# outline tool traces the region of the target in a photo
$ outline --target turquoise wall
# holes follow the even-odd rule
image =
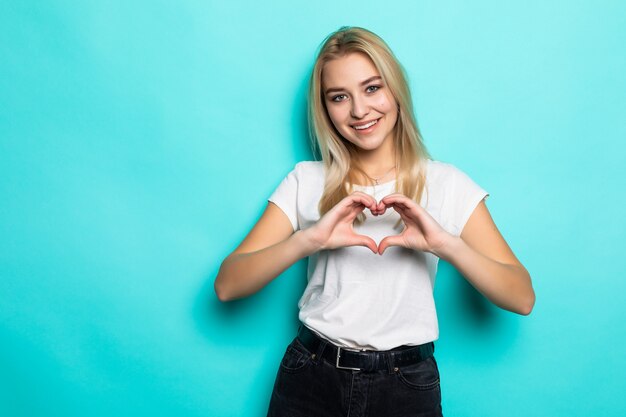
[[[306,82],[316,47],[327,34],[342,25],[360,25],[379,33],[390,45],[407,69],[413,91],[418,121],[433,157],[459,166],[491,194],[487,204],[504,237],[531,274],[537,296],[536,308],[528,318],[498,309],[476,292],[450,265],[441,262],[435,291],[441,334],[436,350],[442,376],[443,410],[448,416],[626,416],[625,302],[626,291],[624,198],[626,118],[626,3],[618,1],[581,2],[411,1],[220,2],[145,1],[3,1],[0,9],[0,416],[264,416],[280,358],[297,328],[297,302],[305,281],[305,262],[298,263],[262,291],[248,299],[222,304],[216,299],[212,286],[221,261],[237,246],[263,210],[267,198],[295,162],[309,158],[304,111]]]

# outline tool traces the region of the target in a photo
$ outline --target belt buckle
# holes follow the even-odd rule
[[[340,353],[342,348],[341,347],[337,347],[336,367],[340,369],[355,370],[359,371],[362,369],[360,368],[356,368],[340,366],[339,363],[341,355]],[[353,351],[358,352],[358,350],[353,350],[345,349],[343,350],[349,351]]]

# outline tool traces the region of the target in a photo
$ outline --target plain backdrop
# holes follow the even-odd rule
[[[134,1],[4,1],[0,3],[0,416],[264,416],[280,359],[297,330],[297,302],[306,282],[306,260],[297,263],[260,292],[244,300],[220,304],[212,288],[221,261],[240,243],[262,212],[272,191],[297,161],[313,159],[308,143],[305,110],[306,86],[316,50],[326,35],[344,25],[365,26],[386,40],[407,70],[421,133],[434,158],[456,165],[490,193],[487,205],[502,234],[531,275],[537,297],[534,311],[527,318],[494,307],[448,264],[440,262],[435,291],[441,333],[436,345],[445,415],[466,417],[517,416],[626,416],[625,294],[626,290],[624,198],[626,119],[626,3],[619,1],[308,1]]]

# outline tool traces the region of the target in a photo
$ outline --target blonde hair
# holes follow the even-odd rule
[[[355,157],[357,149],[352,143],[343,139],[334,126],[328,115],[322,89],[322,72],[327,62],[354,52],[360,52],[369,57],[377,69],[385,86],[389,89],[398,106],[398,116],[394,131],[394,143],[397,173],[395,191],[403,194],[419,203],[425,187],[425,161],[431,157],[423,142],[414,116],[411,96],[404,70],[389,47],[379,36],[363,28],[344,26],[329,35],[322,43],[315,62],[309,83],[308,110],[309,131],[313,150],[317,141],[322,159],[326,176],[324,190],[318,206],[321,217],[344,198],[352,192],[355,180],[360,179],[367,183],[371,182]],[[364,221],[365,215],[361,212],[354,221],[358,224]]]

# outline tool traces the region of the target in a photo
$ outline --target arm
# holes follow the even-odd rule
[[[447,235],[443,242],[433,253],[453,265],[475,288],[496,305],[504,309],[524,315],[528,315],[532,311],[535,301],[535,295],[529,273],[515,256],[497,228],[483,200],[477,206],[464,227],[460,236]]]
[[[401,234],[385,237],[379,244],[380,255],[390,246],[400,246],[416,250],[430,252],[452,264],[475,288],[496,305],[504,309],[524,315],[530,314],[534,305],[535,297],[529,274],[513,253],[495,225],[484,202],[479,203],[466,223],[460,236],[456,237],[443,229],[431,215],[414,201],[399,193],[394,193],[383,198],[379,204],[377,213],[383,214],[387,208],[391,207],[398,212],[406,225]]]
[[[320,250],[357,245],[365,246],[376,252],[376,244],[370,237],[356,234],[353,229],[352,224],[356,216],[366,208],[376,209],[376,201],[370,196],[361,192],[355,192],[343,199],[311,227],[294,232],[293,227],[286,214],[273,203],[269,203],[264,213],[245,239],[221,264],[214,286],[218,298],[222,301],[226,301],[245,297],[257,292],[297,261]]]
[[[218,298],[223,302],[245,297],[257,292],[297,261],[315,252],[315,248],[305,236],[302,231],[293,232],[293,228],[287,216],[274,203],[268,203],[267,207],[257,223],[243,241],[222,263],[215,281],[214,286]]]

